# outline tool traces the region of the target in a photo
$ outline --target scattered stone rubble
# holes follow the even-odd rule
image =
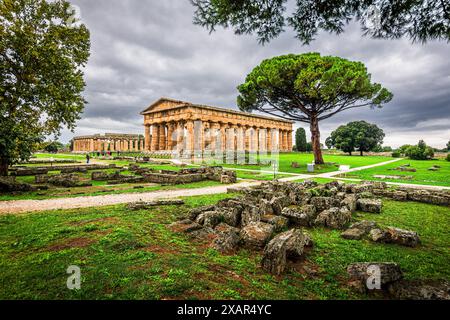
[[[170,225],[173,230],[187,233],[194,237],[205,237],[213,240],[211,246],[222,252],[227,252],[235,250],[240,246],[255,250],[260,250],[264,248],[263,268],[271,273],[280,274],[285,270],[288,261],[300,258],[304,252],[304,248],[312,245],[312,239],[300,228],[304,227],[321,226],[334,229],[345,229],[352,219],[352,213],[358,209],[370,212],[381,212],[381,201],[368,194],[376,187],[385,186],[378,183],[362,185],[348,185],[336,181],[321,185],[311,181],[306,181],[302,183],[284,182],[271,182],[252,187],[240,189],[232,189],[228,191],[241,193],[238,197],[219,201],[216,205],[205,206],[191,210],[188,218]],[[362,203],[358,200],[371,200]]]
[[[406,172],[416,172],[417,170],[417,169],[410,167],[410,164],[406,164],[392,169],[388,169],[391,170]]]
[[[186,218],[169,226],[172,230],[186,233],[195,238],[209,241],[212,247],[224,253],[234,251],[240,247],[256,250],[263,250],[262,267],[270,273],[279,274],[285,271],[289,261],[297,260],[303,256],[307,247],[312,246],[312,239],[305,233],[304,228],[322,226],[327,228],[343,230],[342,237],[351,240],[359,240],[365,238],[372,241],[414,247],[421,243],[417,232],[390,227],[381,228],[376,222],[364,220],[351,224],[353,213],[358,210],[379,215],[382,210],[382,199],[376,198],[386,194],[397,200],[409,200],[414,199],[442,204],[447,202],[449,194],[445,192],[415,190],[389,190],[384,182],[370,182],[359,184],[346,184],[336,181],[321,185],[311,181],[300,183],[274,181],[251,187],[241,188],[229,188],[228,193],[238,193],[238,197],[221,200],[216,204],[192,209]],[[395,268],[389,265],[384,268]]]
[[[92,186],[91,183],[81,181],[80,176],[75,173],[69,174],[46,175],[35,175],[35,184],[48,184],[61,187],[81,187]]]
[[[141,168],[134,166],[129,168],[135,172],[135,173],[143,176],[145,181],[150,183],[167,184],[184,184],[208,180],[218,181],[224,184],[231,184],[237,182],[236,172],[225,170],[221,167],[203,167],[182,169],[178,171],[162,170],[156,170],[148,168]]]
[[[144,182],[144,178],[140,176],[126,175],[122,175],[120,170],[113,173],[109,173],[100,171],[95,171],[91,173],[91,180],[96,181],[107,181],[109,185],[110,184],[132,183],[139,183]]]
[[[59,165],[47,166],[31,167],[19,166],[13,167],[9,169],[10,175],[15,176],[24,176],[39,175],[48,174],[49,171],[61,171],[61,173],[85,172],[89,170],[104,170],[108,169],[117,168],[115,164],[104,165],[96,164],[92,164],[90,165]]]
[[[185,202],[182,200],[154,200],[156,201],[145,202],[141,202],[129,203],[127,206],[128,209],[133,210],[140,210],[149,209],[156,206],[173,205],[183,205]]]
[[[6,176],[4,177],[0,177],[0,192],[19,192],[36,191],[38,188],[26,183],[21,183],[16,181],[16,177],[14,176]]]
[[[394,189],[384,188],[374,188],[372,192],[375,196],[379,196],[393,199],[399,201],[413,201],[432,204],[438,205],[449,206],[450,204],[450,190],[427,190],[414,188],[402,187],[398,187]]]
[[[420,244],[420,237],[416,232],[392,227],[381,228],[376,222],[364,220],[353,224],[340,235],[345,239],[352,240],[360,240],[365,237],[370,240],[374,242],[385,243],[392,243],[404,246],[415,247]]]

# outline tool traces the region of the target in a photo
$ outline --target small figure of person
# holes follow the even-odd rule
[[[90,153],[86,154],[86,161],[88,165],[90,161],[90,155],[88,154]]]

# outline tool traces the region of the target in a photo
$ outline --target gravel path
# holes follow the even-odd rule
[[[228,188],[237,187],[245,187],[258,185],[263,182],[242,182],[231,185],[223,185],[211,187],[188,189],[168,190],[140,193],[115,194],[98,196],[87,196],[72,198],[63,198],[40,200],[17,200],[0,202],[0,214],[9,214],[64,209],[70,209],[105,206],[110,205],[123,204],[140,201],[149,201],[154,200],[214,194],[226,193]],[[293,181],[301,179],[320,178],[331,178],[344,172],[332,172],[316,175],[308,175],[304,174],[280,179],[280,181]],[[354,168],[345,172],[353,172],[384,165],[401,160],[400,158],[393,160],[363,167]],[[434,189],[450,189],[447,187],[431,186],[397,183],[389,183],[387,184]],[[338,178],[337,179],[342,180],[359,181],[356,179],[352,179]],[[285,174],[280,172],[279,174]]]
[[[148,201],[162,199],[166,199],[213,194],[226,193],[228,188],[233,187],[246,187],[259,184],[259,182],[244,182],[231,185],[225,185],[210,187],[190,189],[167,190],[141,193],[116,194],[97,196],[87,196],[72,198],[63,198],[40,200],[17,200],[0,202],[0,214],[5,214],[31,212],[40,211],[64,209],[70,209],[105,206],[110,205],[123,204],[140,201]]]

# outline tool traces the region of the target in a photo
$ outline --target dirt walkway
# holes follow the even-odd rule
[[[148,201],[160,199],[165,199],[194,196],[215,194],[226,193],[228,188],[237,187],[247,187],[261,184],[263,182],[243,182],[231,185],[223,185],[203,188],[170,190],[158,191],[142,193],[115,194],[99,196],[87,196],[72,198],[64,198],[41,200],[17,200],[0,202],[0,214],[5,214],[31,212],[62,209],[71,209],[122,204],[140,201]],[[293,181],[302,179],[321,178],[331,178],[344,172],[332,172],[316,175],[307,175],[303,174],[280,179],[280,181]],[[349,170],[345,172],[352,172],[385,165],[402,159],[393,160],[368,166],[355,168]],[[418,187],[432,189],[450,189],[449,187],[429,186],[420,186],[411,184],[393,183],[388,184],[412,187]],[[359,181],[356,179],[335,178],[341,180]]]

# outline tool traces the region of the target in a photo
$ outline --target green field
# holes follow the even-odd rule
[[[292,270],[278,277],[267,274],[260,267],[261,253],[242,249],[235,254],[223,255],[201,243],[193,241],[184,235],[171,232],[166,226],[188,212],[189,208],[215,202],[230,195],[223,194],[188,198],[185,206],[171,206],[131,212],[122,205],[107,207],[0,216],[0,299],[335,299],[378,298],[354,293],[348,288],[345,269],[349,263],[367,261],[393,261],[399,263],[407,279],[450,279],[450,246],[448,235],[450,224],[450,208],[416,203],[404,203],[385,200],[382,215],[356,213],[355,219],[374,219],[383,225],[390,225],[418,231],[422,239],[422,245],[416,248],[408,248],[395,245],[376,244],[366,241],[351,241],[342,239],[339,232],[317,228],[309,230],[315,244],[314,248],[306,253],[305,259],[291,265]],[[81,266],[82,282],[81,291],[71,291],[66,288],[66,268],[71,265]]]
[[[360,156],[334,155],[324,154],[324,160],[326,164],[315,167],[315,173],[320,173],[336,171],[340,165],[350,165],[351,168],[360,167],[374,164],[388,161],[394,159],[392,158],[380,156]],[[312,163],[314,158],[313,154],[307,153],[297,153],[294,152],[290,153],[279,153],[279,172],[284,172],[300,174],[307,174],[307,164]],[[269,170],[271,169],[264,166],[250,165],[228,165],[229,164],[222,166],[229,167],[249,169],[260,169]],[[292,163],[295,162],[299,163],[299,168],[292,168]]]
[[[394,163],[374,168],[364,170],[347,174],[346,175],[347,178],[356,178],[366,180],[372,180],[387,181],[401,183],[408,183],[428,185],[450,186],[450,162],[443,160],[421,160],[423,161],[406,159]],[[413,179],[382,179],[384,180],[373,178],[374,175],[405,176],[411,176]],[[406,164],[410,164],[410,167],[417,169],[417,172],[403,172],[395,170],[389,170]],[[440,166],[439,171],[429,171],[428,169],[435,165]]]

